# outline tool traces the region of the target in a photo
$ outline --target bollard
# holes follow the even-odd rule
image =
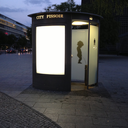
[[[88,81],[87,83],[88,79],[88,65],[85,65],[85,86],[87,86],[87,85]]]

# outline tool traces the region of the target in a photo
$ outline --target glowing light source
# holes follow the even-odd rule
[[[89,17],[89,20],[93,20],[93,17]]]
[[[36,27],[36,72],[40,74],[44,74],[59,75],[64,75],[65,73],[65,26],[61,25],[57,25],[59,26],[42,26]]]
[[[88,23],[89,22],[79,21],[74,21],[73,20],[72,25],[87,25]]]
[[[8,35],[8,32],[5,32],[5,35]]]

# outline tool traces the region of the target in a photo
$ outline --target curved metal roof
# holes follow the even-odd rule
[[[27,16],[31,17],[44,14],[61,14],[59,13],[68,14],[82,14],[90,16],[94,16],[100,18],[104,18],[101,16],[96,14],[84,12],[64,12],[58,11],[60,12],[42,12],[34,13]]]

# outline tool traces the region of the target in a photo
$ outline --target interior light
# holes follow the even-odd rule
[[[93,20],[93,17],[89,17],[89,20]]]
[[[89,22],[79,21],[75,21],[71,24],[74,25],[87,25],[88,23]]]

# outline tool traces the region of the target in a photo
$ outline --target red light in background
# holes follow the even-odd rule
[[[7,34],[9,33],[5,32],[6,35],[9,35]]]

